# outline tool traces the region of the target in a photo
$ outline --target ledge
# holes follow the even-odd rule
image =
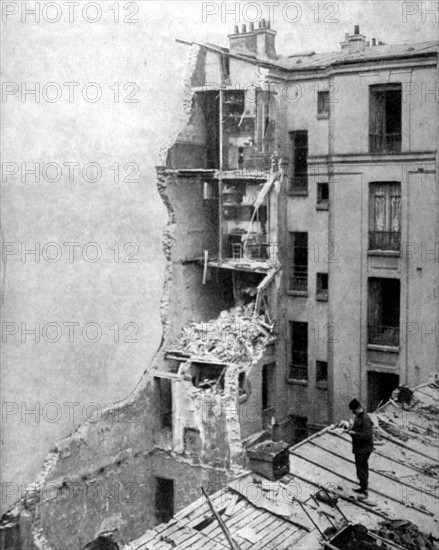
[[[317,120],[328,120],[330,117],[330,113],[328,112],[323,112],[321,113],[317,113],[317,117],[316,115]]]
[[[367,251],[368,256],[379,256],[394,257],[398,257],[402,256],[400,251],[386,250],[368,250],[368,253]]]
[[[328,202],[321,202],[316,204],[316,210],[324,211],[328,211],[329,210],[329,206]]]
[[[399,353],[400,351],[400,347],[398,346],[389,346],[374,344],[367,344],[367,350],[378,351],[382,352],[395,353]]]
[[[287,378],[287,382],[290,384],[292,384],[300,386],[308,386],[308,381],[306,380],[301,380],[297,379]]]
[[[302,297],[307,297],[308,295],[308,291],[300,291],[288,290],[287,293],[287,295],[291,296]]]

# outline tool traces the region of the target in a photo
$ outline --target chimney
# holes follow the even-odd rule
[[[249,30],[247,31],[246,26],[242,25],[241,34],[236,25],[234,34],[228,36],[230,53],[244,54],[260,58],[278,59],[275,48],[275,41],[276,31],[272,30],[270,21],[262,19],[256,29],[253,23],[249,23]]]
[[[376,38],[372,38],[372,47],[375,47],[376,45]]]
[[[354,25],[354,34],[349,36],[349,32],[345,34],[345,41],[341,42],[341,46],[342,52],[351,54],[356,53],[363,51],[366,47],[366,37],[360,33],[360,29],[359,25]]]

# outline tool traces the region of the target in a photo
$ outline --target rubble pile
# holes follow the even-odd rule
[[[439,550],[439,544],[435,542],[432,535],[427,535],[421,532],[416,525],[409,521],[405,520],[390,520],[386,521],[380,522],[380,527],[376,534],[409,550]]]
[[[262,354],[265,346],[273,342],[275,337],[273,323],[269,321],[266,314],[254,315],[255,304],[252,302],[244,306],[237,306],[227,311],[222,311],[217,319],[204,323],[197,323],[193,322],[183,328],[178,344],[178,351],[195,358],[206,359],[227,364],[239,364],[250,367],[253,362],[257,361]]]

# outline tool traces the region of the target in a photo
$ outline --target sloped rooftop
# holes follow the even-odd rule
[[[232,57],[263,65],[270,68],[285,71],[297,71],[326,69],[332,66],[369,62],[378,62],[393,59],[408,59],[423,56],[434,56],[438,55],[439,41],[432,41],[398,44],[386,44],[366,47],[363,51],[355,53],[340,50],[329,52],[306,52],[289,55],[279,55],[277,59],[273,59],[240,53],[230,53],[228,49],[211,43],[206,44],[194,42],[189,43],[179,40],[183,43],[196,45],[222,54],[227,53]]]
[[[431,382],[415,389],[409,406],[392,400],[371,415],[374,423],[375,450],[370,459],[370,486],[368,500],[358,500],[352,491],[357,485],[350,437],[341,428],[330,426],[290,448],[290,472],[275,483],[249,471],[230,483],[210,497],[215,510],[221,517],[234,541],[241,550],[322,549],[325,540],[322,534],[329,528],[334,533],[347,525],[347,521],[363,525],[370,530],[378,530],[381,522],[392,519],[413,522],[424,535],[432,534],[429,548],[439,548],[438,530],[439,476],[439,385]],[[175,515],[171,521],[149,530],[139,539],[126,546],[124,550],[180,550],[229,549],[230,545],[205,498],[201,498]],[[329,500],[322,502],[317,493],[323,494],[322,486],[338,499],[336,504]],[[416,540],[414,546],[405,548],[421,548]],[[404,548],[401,546],[386,546],[390,548]]]

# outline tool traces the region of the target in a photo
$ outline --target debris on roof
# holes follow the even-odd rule
[[[415,388],[409,407],[393,400],[373,413],[375,442],[375,450],[369,461],[370,471],[369,497],[365,500],[356,499],[352,490],[357,484],[350,437],[341,427],[330,426],[290,448],[290,473],[275,481],[269,480],[256,473],[249,472],[234,480],[210,497],[215,510],[220,516],[232,538],[241,550],[315,550],[323,548],[345,550],[374,549],[439,550],[438,525],[439,462],[437,433],[438,425],[437,416],[430,410],[436,410],[439,404],[439,387],[435,382]],[[201,498],[177,513],[171,521],[148,531],[143,537],[126,546],[124,550],[146,550],[159,549],[198,550],[231,548],[206,499]],[[404,430],[408,438],[404,441],[395,435]]]

